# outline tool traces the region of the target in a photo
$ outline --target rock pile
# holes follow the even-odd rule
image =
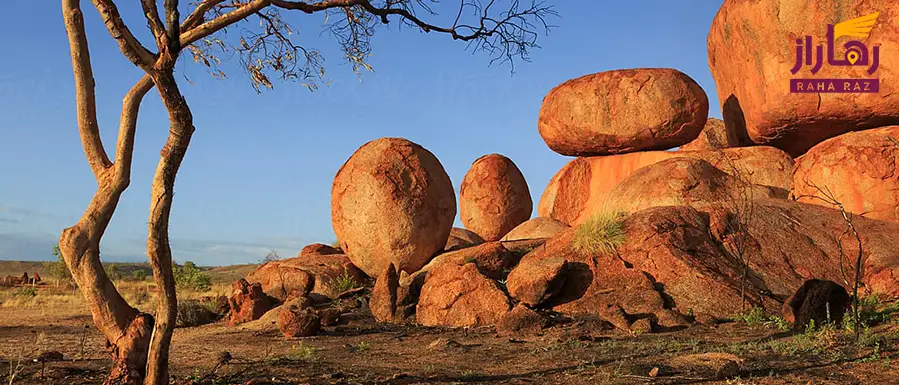
[[[466,229],[452,228],[457,203],[449,177],[433,153],[405,139],[381,138],[362,145],[339,170],[332,186],[332,222],[342,250],[322,245],[308,245],[296,259],[269,262],[236,284],[231,302],[232,324],[260,318],[270,299],[284,303],[277,314],[281,331],[288,337],[315,334],[319,327],[360,317],[306,306],[317,295],[336,302],[367,293],[369,289],[327,290],[337,280],[359,287],[375,279],[363,317],[391,323],[416,322],[425,326],[468,327],[495,326],[499,335],[536,335],[557,320],[575,318],[578,325],[596,324],[632,333],[679,329],[694,322],[711,323],[755,306],[770,314],[781,312],[798,327],[827,315],[840,318],[848,300],[841,268],[860,252],[865,279],[862,293],[899,298],[899,125],[899,98],[891,92],[860,94],[788,94],[792,50],[782,50],[784,34],[810,33],[823,27],[821,20],[840,20],[875,9],[899,13],[898,3],[874,0],[857,7],[832,0],[813,1],[815,7],[771,0],[725,0],[708,36],[709,58],[725,119],[708,118],[708,96],[692,78],[674,69],[633,69],[602,72],[569,80],[549,91],[539,112],[538,131],[551,150],[574,158],[550,180],[537,207],[539,217],[530,220],[533,203],[523,174],[511,160],[495,153],[476,159],[463,179],[459,193],[460,219]],[[895,29],[875,27],[869,39],[883,44],[899,42]],[[695,362],[715,362],[732,369],[739,363],[728,357],[696,355]],[[851,66],[828,68],[825,77],[847,78]],[[840,242],[849,220],[861,242]],[[879,72],[890,75],[894,69],[886,59],[899,55],[886,49]]]

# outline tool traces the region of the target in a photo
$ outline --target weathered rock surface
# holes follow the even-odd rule
[[[321,255],[343,254],[342,251],[329,245],[327,245],[320,243],[313,243],[315,244],[305,245],[299,254],[300,257],[313,257]]]
[[[334,282],[343,275],[361,286],[365,281],[366,275],[360,270],[343,254],[322,254],[315,252],[307,252],[295,258],[267,262],[246,276],[248,281],[260,283],[265,293],[279,301],[285,301],[288,297],[306,295],[312,292],[332,297],[338,295],[334,286]]]
[[[658,151],[599,157],[577,158],[565,165],[551,180],[541,198],[537,211],[541,217],[550,217],[568,225],[581,223],[589,217],[590,213],[603,209],[610,192],[620,183],[640,168],[671,158],[692,158],[704,160],[723,171],[732,175],[739,174],[741,178],[757,185],[773,187],[779,196],[786,198],[789,193],[793,179],[792,175],[793,161],[791,157],[782,151],[771,147],[758,146],[705,151]]]
[[[773,188],[750,184],[724,172],[701,159],[685,158],[671,158],[639,169],[620,183],[610,192],[604,209],[614,212],[636,212],[650,207],[667,206],[688,206],[700,208],[718,203],[725,202],[737,205],[756,199],[778,197]]]
[[[698,319],[726,318],[740,311],[744,299],[740,292],[745,288],[745,306],[760,306],[770,314],[777,314],[784,300],[792,294],[808,279],[817,278],[837,281],[841,278],[836,240],[845,229],[845,224],[839,211],[818,206],[778,199],[763,199],[755,202],[750,217],[735,216],[733,207],[726,204],[710,205],[698,211],[686,206],[656,207],[633,213],[624,220],[626,239],[614,255],[584,255],[574,250],[571,244],[577,228],[565,230],[522,258],[519,266],[532,265],[534,259],[561,258],[567,260],[568,270],[563,287],[545,305],[564,314],[598,316],[623,329],[640,318],[650,318],[654,327],[676,327],[685,324],[684,315],[692,312]],[[864,249],[863,262],[867,277],[862,295],[876,294],[884,298],[899,298],[899,256],[895,252],[899,247],[899,223],[857,218],[854,222],[863,238]],[[740,217],[748,231],[737,233],[723,224]],[[748,261],[747,280],[742,279],[744,271],[739,255],[733,254],[735,242],[740,242],[744,260]],[[852,242],[844,242],[844,255],[855,255],[857,249]],[[613,317],[614,306],[619,306],[626,315]]]
[[[320,316],[310,309],[306,308],[302,308],[292,305],[288,305],[288,307],[281,309],[279,316],[279,329],[285,338],[305,337],[317,335],[321,328],[321,320]]]
[[[793,174],[794,179],[792,195],[800,201],[831,207],[828,203],[818,198],[825,198],[828,192],[850,212],[869,218],[899,222],[899,125],[884,128],[848,133],[820,142],[795,162]]]
[[[507,157],[497,154],[489,154],[476,159],[463,179],[460,189],[460,218],[465,227],[474,232],[487,241],[497,241],[514,228],[530,218],[533,204],[525,178],[515,164]]]
[[[821,326],[830,321],[837,326],[841,325],[844,315],[851,303],[850,297],[845,288],[836,282],[816,279],[807,280],[793,295],[784,302],[782,309],[782,315],[787,322],[792,323],[794,329],[803,330],[813,321],[815,326]]]
[[[367,143],[356,151],[337,173],[332,188],[332,225],[344,251],[353,263],[368,275],[377,275],[391,262],[400,270],[412,273],[424,266],[433,255],[445,246],[456,212],[455,194],[450,180],[443,167],[433,154],[417,144],[402,138],[382,138]]]
[[[264,293],[260,284],[256,283],[251,284],[244,279],[239,279],[233,283],[232,292],[228,299],[230,307],[230,317],[228,323],[229,326],[234,326],[238,324],[255,320],[259,318],[269,310],[272,306],[268,296]]]
[[[378,322],[394,322],[397,306],[397,293],[399,285],[399,277],[393,264],[391,262],[387,267],[378,277],[372,290],[369,302],[369,307],[372,314]]]
[[[723,120],[715,118],[709,118],[706,122],[700,135],[696,139],[689,143],[683,145],[678,148],[678,151],[693,151],[712,150],[737,147],[746,146],[754,143],[746,137],[745,132],[739,133],[727,130]]]
[[[504,242],[508,241],[534,239],[541,239],[550,238],[559,232],[570,227],[554,219],[545,217],[535,217],[519,225],[505,235],[502,239]]]
[[[455,227],[452,227],[451,231],[444,249],[446,252],[480,244],[485,241],[477,234],[469,230]]]
[[[468,263],[462,266],[451,264],[442,264],[429,273],[422,288],[416,312],[417,321],[425,326],[474,327],[495,325],[510,309],[508,298],[498,286],[496,282],[482,275],[474,263]]]
[[[510,296],[527,305],[536,306],[545,302],[559,292],[566,280],[568,264],[564,258],[554,257],[546,257],[544,258],[530,258],[521,262],[510,272],[506,282],[506,286]]]
[[[834,79],[869,78],[892,79],[899,73],[899,50],[885,48],[899,45],[899,32],[892,17],[899,13],[899,3],[891,0],[857,1],[822,0],[787,2],[775,0],[726,0],[716,15],[708,37],[709,64],[715,81],[724,119],[729,130],[745,131],[754,142],[782,148],[795,157],[825,139],[847,132],[899,123],[899,93],[893,92],[893,84],[883,81],[879,93],[790,93],[789,80],[796,78]],[[796,62],[796,38],[812,36],[814,45],[825,44],[828,23],[836,24],[874,13],[881,14],[866,38],[861,39],[869,50],[880,45],[879,66],[873,74],[868,74],[869,65],[823,65],[817,73],[811,74],[811,66],[803,66],[796,74],[790,73]],[[847,49],[842,46],[849,40],[860,40],[854,36],[835,39],[836,58],[842,58]]]
[[[458,250],[443,253],[437,256],[421,269],[412,275],[413,277],[427,273],[438,267],[446,264],[461,265],[468,263],[472,263],[478,268],[480,272],[488,277],[495,279],[501,279],[505,278],[509,271],[518,263],[520,256],[504,247],[502,242],[487,242],[482,244]]]
[[[501,336],[524,336],[537,334],[543,330],[547,322],[542,316],[533,310],[521,304],[519,304],[503,316],[496,325],[497,334]]]
[[[584,76],[567,81],[551,90],[544,99],[539,115],[538,128],[541,136],[552,150],[563,155],[584,156],[619,154],[639,151],[668,149],[688,143],[699,135],[707,118],[708,110],[708,99],[703,89],[690,77],[674,69],[653,68],[608,71]]]

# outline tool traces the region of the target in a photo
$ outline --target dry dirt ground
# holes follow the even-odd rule
[[[173,383],[184,384],[670,384],[899,384],[899,360],[894,359],[899,345],[899,324],[892,320],[863,333],[858,343],[843,330],[792,334],[768,325],[735,322],[713,326],[695,326],[679,331],[635,336],[591,327],[591,322],[575,322],[554,326],[539,337],[499,337],[491,330],[454,330],[377,324],[364,315],[346,325],[324,328],[323,335],[286,341],[272,324],[230,328],[221,323],[176,330],[171,354]],[[10,372],[20,368],[12,384],[100,384],[110,364],[101,339],[84,311],[59,312],[52,309],[29,309],[0,307],[0,383],[7,384]],[[62,352],[66,360],[42,364],[31,361],[42,351],[53,350]],[[714,364],[716,357],[734,355],[742,361],[739,366]],[[227,351],[233,357],[228,364],[217,366],[221,353]],[[657,378],[648,374],[658,366]]]

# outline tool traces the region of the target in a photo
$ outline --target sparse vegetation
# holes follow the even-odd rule
[[[306,345],[301,341],[291,346],[291,351],[289,357],[290,359],[300,361],[314,361],[316,358],[317,348],[310,345]]]
[[[17,297],[22,297],[29,298],[37,296],[37,289],[33,287],[20,287],[15,290],[13,295]]]
[[[624,214],[619,212],[599,212],[590,217],[587,221],[578,226],[575,232],[572,246],[579,252],[586,254],[608,254],[615,253],[618,247],[624,243],[626,239],[625,229],[623,224]]]
[[[262,265],[266,263],[280,260],[281,258],[277,252],[277,251],[273,250],[269,250],[266,255],[265,255],[261,261]]]
[[[131,273],[133,279],[137,281],[143,281],[145,280],[147,276],[147,272],[146,271],[141,269],[136,269],[138,270],[133,270]]]
[[[330,284],[332,291],[336,294],[342,293],[362,286],[347,270],[344,270],[343,273],[331,281]]]
[[[186,261],[183,266],[176,266],[174,269],[174,276],[177,289],[184,289],[202,292],[209,291],[212,285],[212,281],[210,276],[202,271],[191,261]]]
[[[216,321],[219,317],[219,315],[215,313],[214,309],[211,309],[209,304],[195,300],[187,300],[178,302],[177,326],[182,327],[190,327],[204,325]]]

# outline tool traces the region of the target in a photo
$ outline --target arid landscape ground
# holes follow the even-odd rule
[[[882,303],[868,317],[878,324],[862,332],[858,341],[850,331],[826,329],[810,332],[783,331],[774,319],[759,315],[736,317],[733,321],[715,325],[695,325],[682,330],[641,335],[612,330],[584,320],[560,324],[544,330],[540,335],[517,337],[500,336],[491,328],[451,329],[377,324],[362,305],[356,308],[356,316],[342,324],[325,328],[319,336],[284,339],[276,322],[264,318],[235,328],[226,326],[224,322],[176,329],[172,351],[173,381],[179,384],[540,384],[895,384],[899,374],[899,313],[897,304]],[[0,292],[0,374],[13,384],[95,384],[103,381],[112,361],[80,295],[45,287],[34,297],[23,299],[11,289]],[[214,284],[208,293],[186,293],[184,299],[229,293],[232,276],[251,270],[252,266],[210,269]],[[118,282],[131,301],[148,283]],[[3,275],[24,267],[36,272],[35,264],[1,261]],[[32,360],[48,350],[62,352],[63,360],[43,363]],[[340,306],[352,308],[366,297],[362,295],[341,300]],[[219,364],[224,351],[233,358],[226,364]],[[149,309],[153,300],[151,295],[140,305]],[[656,377],[649,373],[659,367]],[[17,376],[10,381],[11,370]]]

